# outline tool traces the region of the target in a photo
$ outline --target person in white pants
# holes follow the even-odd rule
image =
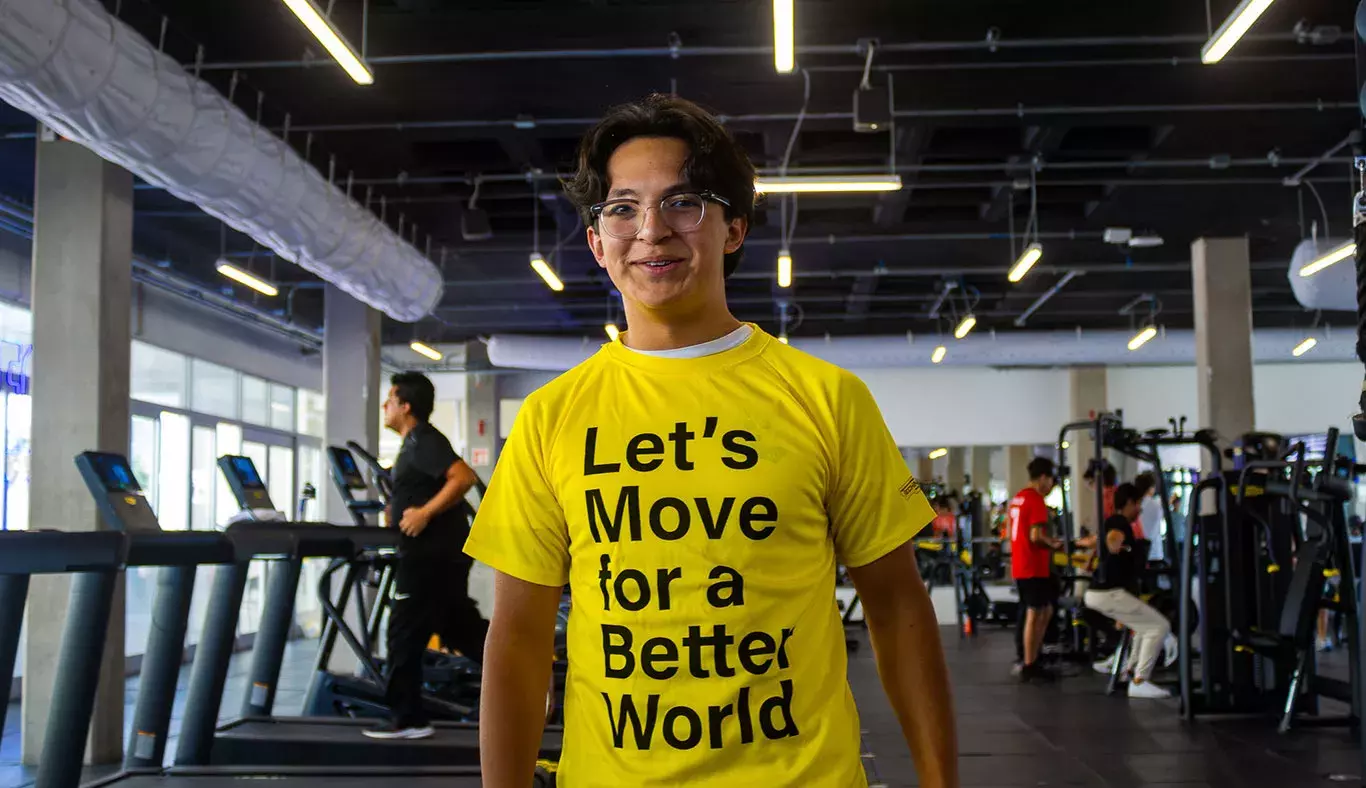
[[[1133,632],[1133,670],[1128,692],[1130,698],[1168,698],[1172,693],[1151,683],[1150,679],[1162,650],[1164,640],[1170,633],[1170,625],[1166,618],[1135,595],[1139,570],[1147,557],[1136,554],[1132,522],[1140,513],[1142,496],[1134,485],[1126,483],[1117,487],[1114,494],[1114,513],[1103,525],[1103,540],[1099,546],[1099,561],[1084,599],[1086,606],[1113,619]]]

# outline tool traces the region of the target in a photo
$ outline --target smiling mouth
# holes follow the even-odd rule
[[[652,270],[662,270],[682,262],[681,258],[658,258],[656,259],[641,260],[631,263],[634,265],[640,265]]]

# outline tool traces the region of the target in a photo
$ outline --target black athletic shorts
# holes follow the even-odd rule
[[[1056,606],[1058,598],[1058,590],[1057,583],[1051,578],[1025,578],[1016,580],[1021,605],[1027,608],[1035,609]]]

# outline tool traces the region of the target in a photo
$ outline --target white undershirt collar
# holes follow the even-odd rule
[[[688,359],[700,358],[721,353],[739,346],[745,343],[753,333],[752,326],[745,324],[726,335],[717,339],[694,345],[680,348],[663,350],[641,350],[627,347],[632,352],[648,356],[663,358]]]

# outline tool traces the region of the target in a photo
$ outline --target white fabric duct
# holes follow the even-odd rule
[[[416,249],[325,178],[290,148],[208,85],[193,76],[93,0],[0,0],[0,98],[63,135],[191,203],[366,303],[400,321],[413,322],[430,313],[442,295],[441,272]]]
[[[1195,332],[1188,330],[1163,332],[1136,351],[1126,350],[1133,333],[1116,331],[1048,332],[975,333],[962,340],[929,335],[848,337],[793,339],[791,345],[846,369],[932,367],[931,354],[940,343],[948,348],[941,366],[1016,367],[1090,365],[1166,365],[1195,363]],[[512,335],[493,335],[486,344],[489,359],[493,366],[546,371],[564,371],[590,357],[606,341],[606,337],[590,339]],[[1311,332],[1288,329],[1255,330],[1252,351],[1256,362],[1296,361],[1290,353]],[[1313,332],[1319,343],[1302,362],[1353,361],[1355,337],[1347,331],[1331,333],[1320,330]]]
[[[1297,301],[1308,310],[1357,311],[1355,258],[1349,257],[1308,277],[1299,276],[1299,271],[1306,265],[1349,242],[1348,238],[1306,240],[1297,245],[1292,257],[1288,273],[1289,281]]]

